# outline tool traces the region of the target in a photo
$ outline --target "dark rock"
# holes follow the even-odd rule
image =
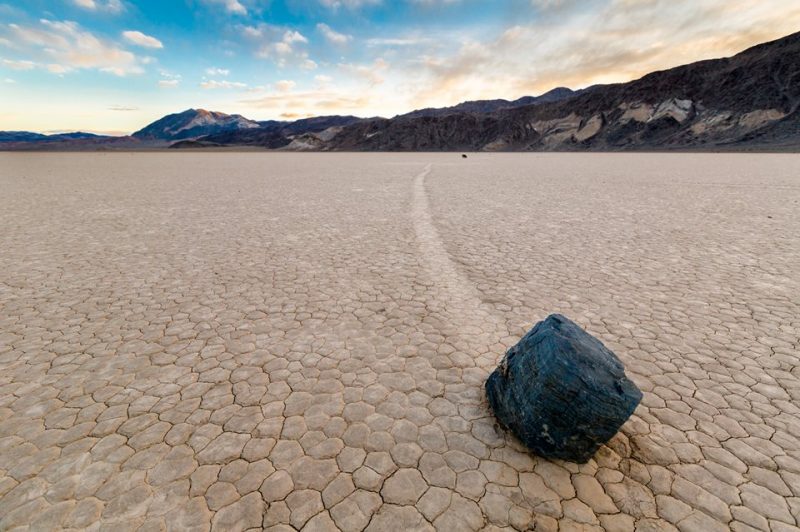
[[[485,383],[489,403],[500,424],[512,432],[528,447],[538,455],[584,463],[592,457],[599,447],[613,437],[642,399],[642,393],[626,376],[622,362],[599,341],[564,316],[554,314],[538,324],[508,351],[498,367]]]

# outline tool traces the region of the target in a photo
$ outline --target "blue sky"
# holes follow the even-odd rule
[[[650,71],[704,58],[728,55],[755,44],[800,30],[800,4],[778,0],[255,0],[33,0],[4,4],[0,1],[0,128],[42,131],[82,130],[128,133],[165,114],[195,107],[242,114],[253,119],[288,119],[320,114],[393,115],[421,107],[451,105],[467,99],[520,97],[563,85],[578,88],[592,84],[631,80]]]

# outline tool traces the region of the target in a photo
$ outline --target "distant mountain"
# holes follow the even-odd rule
[[[97,139],[106,137],[90,133],[78,132],[55,134],[47,135],[38,133],[23,131],[0,131],[0,143],[23,142],[40,142],[83,139]]]
[[[142,140],[175,140],[195,138],[227,131],[243,129],[253,129],[261,127],[259,123],[245,118],[240,115],[233,115],[201,109],[190,109],[179,113],[167,115],[131,135],[135,138]]]
[[[599,151],[660,149],[800,149],[800,32],[781,39],[753,47],[730,58],[703,61],[649,74],[638,80],[627,83],[591,87],[571,97],[480,114],[460,112],[436,116],[406,116],[368,121],[346,127],[320,149],[373,151],[416,150],[444,151],[449,150],[520,151],[525,150],[594,150]]]
[[[332,115],[302,119],[293,122],[271,121],[260,122],[260,128],[234,129],[201,137],[194,142],[184,142],[173,144],[173,148],[207,147],[233,145],[240,146],[258,146],[273,149],[283,148],[290,145],[297,136],[320,134],[332,139],[333,133],[338,133],[343,127],[364,121],[365,119],[353,116]]]
[[[530,105],[560,101],[580,93],[565,87],[558,87],[538,96],[525,96],[513,101],[503,99],[468,101],[450,107],[440,108],[428,108],[417,110],[401,115],[395,118],[412,118],[445,116],[453,114],[466,113],[477,113],[484,114],[506,109],[510,109]]]

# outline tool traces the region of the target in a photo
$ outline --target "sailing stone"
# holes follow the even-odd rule
[[[626,376],[622,362],[598,340],[563,315],[553,314],[540,322],[506,353],[502,361],[486,382],[486,391],[490,406],[500,424],[513,433],[529,448],[540,456],[584,463],[592,457],[599,447],[615,435],[642,399],[642,392]]]

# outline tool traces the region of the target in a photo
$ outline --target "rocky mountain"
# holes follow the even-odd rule
[[[276,121],[262,121],[259,128],[233,129],[219,133],[209,135],[190,141],[181,141],[169,147],[176,148],[216,147],[232,145],[241,146],[257,146],[272,149],[282,148],[291,144],[297,136],[320,135],[329,139],[346,126],[366,120],[353,116],[332,115],[328,116],[313,117],[290,122]]]
[[[107,138],[103,136],[84,132],[77,132],[54,134],[47,135],[38,133],[23,131],[0,131],[0,143],[35,142],[50,142],[83,139],[94,139]]]
[[[511,109],[530,105],[554,102],[569,98],[581,92],[564,87],[558,87],[538,96],[525,96],[513,101],[502,99],[467,101],[454,106],[442,108],[428,108],[417,110],[401,115],[395,118],[409,118],[432,117],[463,113],[490,113],[505,109]]]
[[[407,116],[363,122],[346,127],[322,148],[333,150],[484,150],[488,151],[555,150],[730,149],[768,148],[800,149],[800,32],[781,39],[756,46],[729,58],[703,61],[650,74],[628,83],[592,87],[565,99],[484,113],[461,112],[438,116]]]
[[[240,115],[233,115],[201,109],[190,109],[179,113],[168,115],[150,124],[132,135],[135,139],[146,140],[175,140],[195,138],[228,131],[246,129],[253,129],[262,127],[259,123],[245,118]]]

